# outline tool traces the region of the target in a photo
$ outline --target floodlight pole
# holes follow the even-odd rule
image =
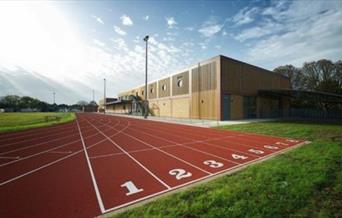
[[[92,93],[92,101],[95,102],[95,93],[93,88]]]
[[[103,102],[104,106],[104,115],[106,112],[106,80],[104,77],[104,98]]]
[[[57,93],[53,92],[53,104],[55,104],[55,94]]]
[[[144,118],[146,119],[148,115],[149,105],[148,107],[147,92],[148,75],[148,41],[149,37],[147,34],[144,38],[144,40],[146,43],[146,49],[145,66],[145,88],[144,97],[145,99],[144,104],[145,102],[144,107]]]

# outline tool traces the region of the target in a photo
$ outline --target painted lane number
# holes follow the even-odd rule
[[[265,152],[261,150],[252,149],[247,150],[252,153],[258,154],[262,154]]]
[[[219,168],[223,166],[225,164],[216,161],[214,160],[207,160],[203,162],[203,164],[207,165],[212,168]]]
[[[285,140],[288,142],[296,143],[299,142],[298,140],[288,139]]]
[[[281,145],[288,146],[289,144],[281,142],[277,142],[274,144],[279,145]]]
[[[142,189],[138,189],[134,184],[132,181],[128,181],[126,182],[120,186],[122,187],[126,187],[128,189],[128,193],[126,193],[127,196],[138,193],[144,190]]]
[[[242,159],[243,160],[248,158],[248,157],[240,155],[234,154],[232,154],[232,157],[237,160],[238,159]]]
[[[267,145],[263,146],[268,149],[275,150],[280,149],[278,147],[269,145]]]
[[[176,177],[177,180],[179,180],[183,178],[191,177],[192,175],[191,173],[186,171],[183,169],[173,169],[169,171],[169,174]]]

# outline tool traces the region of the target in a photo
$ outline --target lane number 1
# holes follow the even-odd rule
[[[120,186],[122,187],[126,187],[128,189],[128,193],[126,193],[127,196],[138,193],[144,190],[142,189],[138,189],[134,184],[132,181],[128,181],[126,182]]]

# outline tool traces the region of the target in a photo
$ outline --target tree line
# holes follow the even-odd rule
[[[97,106],[96,102],[92,101],[91,102],[81,101],[71,105],[63,104],[50,104],[48,103],[32,97],[26,96],[21,97],[16,95],[9,95],[1,97],[0,98],[0,108],[9,111],[17,112],[22,111],[30,111],[51,112],[62,111],[81,110],[85,106]]]
[[[282,74],[289,77],[290,83],[291,88],[295,90],[317,91],[338,94],[342,95],[342,60],[335,62],[325,59],[320,60],[311,62],[305,62],[301,68],[297,68],[292,65],[279,66],[272,71]]]

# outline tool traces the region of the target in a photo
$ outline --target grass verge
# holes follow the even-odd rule
[[[0,132],[10,132],[28,129],[49,126],[69,122],[75,119],[75,113],[55,113],[51,112],[45,113],[27,113],[21,112],[23,113],[0,113]],[[45,118],[48,117],[48,120]]]
[[[128,210],[122,213],[113,215],[112,217],[341,217],[342,211],[342,126],[321,124],[285,122],[266,122],[262,123],[243,124],[221,127],[221,129],[235,130],[277,136],[310,140],[312,143],[278,156],[268,161],[248,167],[244,170],[233,174],[224,176],[181,192],[163,197],[139,207]]]

